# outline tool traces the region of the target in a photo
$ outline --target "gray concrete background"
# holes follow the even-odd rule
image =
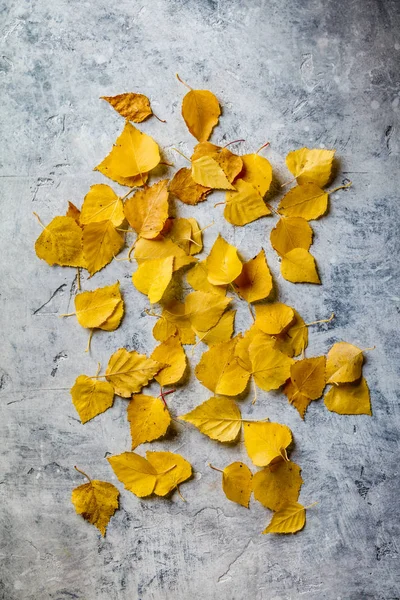
[[[398,0],[241,0],[120,0],[116,3],[68,0],[7,0],[2,4],[0,37],[1,121],[1,329],[0,418],[1,570],[0,597],[5,600],[124,600],[265,599],[393,600],[400,597],[398,472],[399,384],[398,202],[400,13]],[[219,475],[206,466],[208,460],[220,467],[240,458],[248,462],[243,446],[226,448],[181,425],[177,435],[151,446],[180,452],[194,465],[195,479],[181,486],[185,498],[139,500],[117,483],[104,455],[128,450],[130,439],[124,401],[117,399],[112,409],[82,427],[72,406],[68,390],[79,373],[94,374],[98,359],[105,365],[110,354],[121,345],[147,352],[153,350],[152,319],[142,312],[147,300],[132,288],[130,277],[134,265],[115,263],[82,284],[88,290],[120,279],[128,313],[116,333],[95,333],[91,356],[83,353],[88,334],[73,321],[57,317],[72,308],[76,286],[74,269],[51,268],[34,256],[33,244],[41,229],[31,213],[35,209],[45,222],[65,211],[67,199],[80,205],[90,185],[106,179],[91,170],[107,154],[123,122],[98,96],[136,90],[148,94],[154,109],[168,124],[149,119],[141,128],[155,137],[177,168],[185,162],[170,149],[175,145],[188,154],[194,142],[179,115],[184,88],[175,79],[176,71],[193,86],[209,88],[221,99],[224,115],[212,138],[218,143],[244,137],[240,152],[252,151],[269,139],[272,147],[265,152],[282,181],[287,177],[283,158],[289,150],[303,146],[336,148],[340,159],[338,185],[345,177],[353,180],[353,189],[333,195],[328,217],[316,223],[313,248],[323,282],[322,287],[292,285],[280,278],[278,261],[268,242],[272,217],[238,229],[223,221],[221,207],[213,210],[214,199],[194,209],[178,206],[179,214],[195,216],[203,227],[214,218],[217,224],[205,233],[206,248],[210,247],[218,231],[238,247],[247,260],[264,245],[281,300],[295,306],[308,322],[337,313],[335,322],[311,330],[308,357],[326,352],[333,342],[344,339],[363,347],[378,346],[368,357],[364,369],[371,391],[374,416],[343,417],[326,411],[321,401],[311,406],[304,424],[282,395],[261,393],[254,409],[249,398],[242,403],[242,413],[280,421],[291,426],[297,443],[292,458],[303,467],[302,503],[320,502],[309,512],[306,530],[292,537],[261,536],[270,515],[254,500],[249,511],[228,501],[221,492]],[[121,491],[121,509],[110,522],[106,539],[76,514],[70,502],[71,489],[84,481],[72,468],[76,464],[96,478],[116,482]],[[192,374],[188,385],[169,398],[171,413],[182,414],[209,396]],[[238,329],[249,326],[247,310],[239,307]]]

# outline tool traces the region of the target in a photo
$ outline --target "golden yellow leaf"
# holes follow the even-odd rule
[[[363,414],[372,415],[369,389],[366,380],[362,377],[359,381],[332,386],[325,396],[324,401],[326,406],[330,411],[345,415],[354,415]]]
[[[266,259],[264,250],[262,249],[257,256],[243,264],[242,273],[235,279],[234,283],[238,292],[242,298],[251,303],[268,297],[272,290],[273,286],[272,278]]]
[[[150,101],[145,95],[138,93],[124,93],[114,96],[105,96],[100,98],[107,101],[121,116],[130,121],[138,123],[143,121],[148,117],[153,114],[150,105]]]
[[[225,198],[224,218],[230,223],[234,225],[241,226],[245,225],[271,213],[270,209],[265,204],[261,195],[253,185],[240,178],[235,181],[236,191],[227,191]]]
[[[154,452],[146,451],[146,457],[157,473],[157,478],[154,493],[159,496],[165,496],[177,488],[179,484],[190,478],[192,474],[192,468],[189,462],[180,455],[175,453],[167,452]]]
[[[286,382],[290,375],[290,368],[293,363],[293,359],[284,354],[267,343],[266,345],[260,344],[256,336],[249,346],[249,355],[252,366],[252,375],[257,386],[266,391],[277,389]]]
[[[96,526],[100,531],[103,536],[105,536],[107,526],[111,517],[119,507],[119,491],[115,486],[107,482],[96,480],[91,480],[90,482],[77,487],[72,492],[71,500],[77,513],[90,523]]]
[[[168,180],[162,180],[151,186],[137,192],[125,201],[124,212],[126,218],[133,229],[137,232],[138,236],[148,239],[152,239],[158,236],[164,227],[165,222],[168,217],[169,206],[168,201]]]
[[[306,521],[305,508],[300,504],[296,502],[296,503],[289,504],[283,507],[278,511],[274,513],[270,522],[266,529],[263,532],[264,534],[269,533],[275,533],[282,534],[295,533],[303,529]]]
[[[35,250],[38,258],[46,261],[50,266],[54,265],[80,267],[85,266],[84,258],[82,248],[82,230],[73,218],[69,216],[56,216],[47,226],[43,226],[43,230],[35,243]]]
[[[362,350],[355,346],[346,342],[339,342],[334,344],[327,354],[326,367],[326,373],[327,383],[336,384],[349,383],[358,380],[361,376],[363,360],[364,359]]]
[[[198,141],[203,142],[207,141],[211,134],[213,129],[217,124],[221,112],[218,100],[213,93],[207,90],[198,90],[190,89],[183,99],[182,106],[182,116],[190,132]]]
[[[284,460],[288,460],[286,450],[292,442],[292,434],[290,429],[286,425],[270,422],[244,422],[243,426],[244,430],[244,438],[246,450],[253,463],[257,466],[267,466]]]
[[[308,251],[312,242],[313,232],[311,227],[305,219],[300,217],[281,217],[274,229],[271,230],[270,239],[272,247],[282,256],[296,248],[303,248]]]
[[[308,251],[303,248],[295,248],[282,257],[281,266],[281,275],[288,281],[295,283],[309,283],[320,284],[321,282],[317,271],[315,259]]]
[[[133,273],[132,278],[133,285],[142,293],[147,295],[151,303],[156,303],[161,300],[172,278],[174,263],[174,257],[170,256],[162,259],[148,260],[140,264],[137,270]]]
[[[290,379],[289,379],[285,385],[283,391],[287,397],[290,404],[292,404],[298,411],[302,419],[304,420],[307,409],[312,400],[305,395],[299,392],[299,391]]]
[[[134,255],[139,265],[150,260],[161,259],[169,257],[174,257],[174,272],[185,266],[197,262],[196,258],[187,255],[182,248],[181,248],[170,239],[166,238],[163,238],[159,240],[149,240],[141,238],[137,240],[135,247]]]
[[[99,414],[104,412],[113,405],[114,395],[114,389],[110,383],[91,378],[84,375],[79,375],[70,391],[72,397],[72,401],[78,413],[82,423],[85,423]]]
[[[194,181],[192,177],[191,170],[187,168],[181,168],[174,176],[170,183],[169,187],[170,193],[177,197],[182,202],[189,205],[196,205],[200,202],[206,200],[207,195],[211,192],[211,188],[199,184]]]
[[[203,247],[201,231],[197,222],[194,218],[178,218],[173,220],[171,228],[168,234],[172,241],[184,250],[186,254],[194,255],[202,251]]]
[[[240,410],[233,399],[221,396],[219,397],[212,397],[201,404],[188,413],[179,417],[179,419],[192,424],[199,429],[200,432],[214,440],[222,442],[234,442],[238,437],[240,432],[242,420]]]
[[[105,221],[110,221],[114,227],[120,227],[124,220],[124,209],[122,200],[116,195],[112,188],[105,184],[96,184],[91,186],[90,190],[85,196],[80,215],[80,224],[83,225]]]
[[[297,179],[298,183],[314,182],[321,187],[325,186],[329,181],[331,177],[332,166],[335,150],[315,149],[309,149],[304,147],[298,150],[290,152],[286,158],[286,163],[289,170]]]
[[[143,175],[158,165],[160,158],[159,149],[157,143],[149,136],[140,131],[128,122],[126,122],[123,131],[117,139],[110,153],[95,169],[112,179],[116,177],[130,178]]]
[[[111,317],[115,310],[122,300],[118,282],[113,285],[107,286],[91,291],[82,292],[76,295],[75,302],[76,317],[80,325],[85,328],[102,328],[109,317]],[[119,321],[114,328],[118,328]]]
[[[309,182],[300,185],[293,188],[283,197],[278,206],[278,212],[287,217],[302,217],[308,221],[319,218],[327,211],[328,205],[328,193],[323,190],[313,182]]]
[[[127,417],[130,424],[130,428],[132,440],[132,451],[139,445],[146,442],[150,442],[161,437],[166,433],[171,422],[171,418],[169,413],[161,398],[157,398],[142,394],[134,394],[127,408]]]
[[[114,310],[111,314],[101,326],[101,329],[107,331],[113,331],[118,328],[124,314],[124,303],[122,299],[121,299],[116,306]]]
[[[107,171],[107,174],[102,171],[100,171],[104,174],[110,179],[114,181],[123,186],[126,186],[130,188],[139,187],[145,186],[148,180],[148,173],[144,173],[131,177],[124,177],[114,170],[115,171]]]
[[[171,336],[177,333],[183,345],[184,344],[194,344],[196,337],[187,314],[185,304],[175,300],[164,306],[161,316],[158,320],[153,329],[153,335],[155,339],[162,342]]]
[[[297,311],[293,308],[294,315],[294,319],[288,329],[275,337],[275,348],[291,357],[296,356],[302,353],[304,349],[306,349],[308,345],[308,329],[304,321]]]
[[[218,294],[225,296],[226,294],[226,286],[221,285],[215,286],[209,282],[207,277],[208,273],[205,261],[201,261],[194,265],[186,274],[186,279],[190,286],[196,291],[200,291],[213,293]]]
[[[251,373],[252,369],[252,366],[249,354],[249,346],[256,338],[258,346],[274,346],[274,339],[260,331],[254,323],[250,329],[245,332],[243,336],[238,338],[235,348],[235,355],[238,359],[239,364],[246,370]]]
[[[300,360],[292,364],[290,374],[291,380],[300,394],[304,395],[312,400],[316,400],[320,398],[326,385],[325,370],[325,366],[326,360],[325,356],[316,357]]]
[[[192,179],[197,183],[207,188],[229,190],[234,190],[235,188],[230,182],[222,168],[215,159],[207,155],[205,155],[197,159],[192,162],[192,172],[191,170]]]
[[[206,260],[207,277],[209,282],[214,285],[225,285],[230,283],[236,279],[240,274],[242,270],[242,263],[238,256],[236,248],[228,243],[219,234]]]
[[[192,326],[196,331],[205,332],[216,325],[226,308],[230,303],[232,299],[216,294],[199,291],[189,293],[185,300],[186,313]]]
[[[139,497],[144,497],[152,494],[156,485],[157,475],[157,471],[150,462],[138,454],[133,452],[125,452],[118,455],[112,456],[107,458],[117,478],[124,484],[125,488]]]
[[[154,379],[162,386],[164,386],[179,382],[182,378],[186,369],[186,355],[178,335],[177,334],[171,336],[154,349],[151,355],[151,359],[167,365],[158,372]]]
[[[98,222],[93,222],[84,226],[83,233],[83,253],[87,270],[92,275],[100,270],[109,263],[120,251],[124,245],[124,238],[122,234],[117,231],[109,220]]]
[[[241,156],[243,164],[243,171],[241,174],[241,179],[250,184],[257,190],[263,198],[269,189],[272,181],[272,169],[271,165],[267,159],[257,154],[254,153]]]
[[[210,390],[217,394],[232,396],[236,396],[243,392],[246,387],[251,374],[239,364],[238,359],[235,355],[235,347],[238,340],[234,339],[211,346],[202,356],[195,369],[196,376],[202,384]]]
[[[216,325],[207,331],[206,333],[195,330],[196,335],[200,338],[200,342],[201,341],[209,346],[230,340],[233,334],[234,328],[234,323],[236,312],[235,310],[231,310],[224,313],[219,320]]]
[[[270,335],[276,335],[280,334],[288,328],[292,323],[294,319],[294,310],[290,307],[281,303],[271,303],[273,304],[260,305],[256,306],[255,309],[256,316],[255,321],[256,326],[263,332]]]
[[[242,170],[243,164],[241,157],[231,152],[229,149],[212,144],[208,142],[202,142],[195,146],[193,155],[191,157],[192,162],[204,156],[208,156],[217,162],[225,174],[229,182],[232,183]]]
[[[222,487],[225,494],[228,499],[241,505],[248,508],[252,490],[252,481],[253,475],[249,468],[243,462],[235,462],[224,468],[222,478]]]
[[[68,208],[65,216],[73,218],[78,225],[80,224],[80,216],[81,212],[72,202],[68,201]]]
[[[110,357],[105,374],[107,379],[113,386],[116,394],[123,397],[128,398],[134,393],[140,392],[164,365],[135,351],[128,351],[124,348],[120,348]]]
[[[202,231],[199,226],[198,222],[193,218],[188,218],[187,220],[191,225],[191,240],[189,246],[189,254],[194,255],[201,252],[203,249],[203,244]]]
[[[255,499],[269,509],[274,511],[278,511],[286,505],[297,502],[303,482],[301,475],[301,468],[296,464],[290,461],[283,461],[269,466],[254,474],[253,479],[253,489]]]

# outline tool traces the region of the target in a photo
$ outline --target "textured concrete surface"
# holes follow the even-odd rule
[[[152,0],[88,1],[8,0],[2,5],[0,68],[1,90],[1,325],[0,424],[2,455],[0,461],[1,526],[0,549],[1,570],[0,597],[4,600],[163,600],[222,599],[393,600],[400,597],[399,551],[398,444],[400,419],[398,393],[400,291],[398,286],[399,126],[399,4],[397,0]],[[224,448],[187,426],[153,448],[182,452],[193,464],[196,478],[181,487],[186,500],[140,500],[121,488],[121,510],[112,518],[106,539],[76,515],[70,501],[71,489],[84,481],[72,468],[75,463],[96,478],[116,482],[104,455],[128,450],[130,440],[124,402],[118,398],[113,408],[83,427],[77,418],[68,391],[78,373],[94,374],[98,360],[105,364],[110,354],[121,345],[148,352],[153,348],[152,319],[141,312],[147,301],[130,285],[131,265],[117,262],[83,284],[86,290],[120,279],[128,312],[118,332],[95,334],[91,356],[83,353],[88,334],[74,322],[57,317],[71,309],[77,286],[73,269],[51,268],[34,256],[33,245],[41,230],[31,212],[36,210],[45,222],[64,211],[68,199],[80,205],[91,183],[106,181],[91,170],[108,151],[123,122],[98,96],[136,90],[150,95],[154,110],[169,122],[164,126],[154,119],[142,125],[165,149],[165,157],[181,167],[185,161],[170,150],[174,145],[189,154],[194,141],[179,116],[183,87],[175,80],[175,72],[194,86],[211,88],[222,101],[224,116],[212,139],[218,143],[244,137],[240,151],[252,151],[269,139],[271,147],[266,153],[285,180],[284,157],[289,150],[305,145],[337,148],[340,161],[336,183],[351,178],[353,189],[333,195],[329,217],[315,223],[315,253],[324,286],[294,286],[279,277],[279,262],[267,243],[273,219],[264,219],[243,228],[232,228],[210,201],[194,210],[179,209],[179,213],[195,215],[203,227],[214,218],[217,224],[204,235],[208,249],[219,230],[249,259],[264,245],[281,300],[295,306],[308,322],[337,313],[335,322],[311,330],[308,356],[326,352],[332,343],[343,338],[362,347],[377,346],[363,368],[371,389],[374,417],[341,417],[325,410],[322,402],[312,405],[304,424],[282,395],[261,393],[254,409],[249,398],[243,402],[242,412],[287,423],[297,439],[293,459],[302,465],[305,482],[300,499],[306,504],[317,501],[301,534],[290,537],[262,536],[269,514],[254,501],[249,511],[224,499],[218,474],[206,467],[208,460],[221,467],[236,459],[247,460],[243,446]],[[172,413],[181,414],[209,396],[192,375],[189,384],[169,399]],[[248,327],[248,312],[239,306],[238,328]]]

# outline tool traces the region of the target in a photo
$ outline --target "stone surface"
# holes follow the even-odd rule
[[[0,72],[2,88],[1,204],[1,318],[0,429],[3,452],[0,460],[1,528],[0,598],[7,600],[93,600],[296,599],[392,600],[400,595],[398,494],[399,368],[398,166],[399,156],[399,3],[395,0],[336,1],[308,0],[171,0],[98,2],[11,0],[2,5]],[[75,463],[96,478],[117,482],[104,456],[129,449],[130,440],[124,400],[117,399],[112,409],[82,427],[70,400],[69,389],[79,373],[93,374],[118,346],[151,351],[153,319],[145,315],[146,299],[133,289],[130,278],[133,267],[125,262],[115,263],[83,284],[85,290],[120,280],[128,312],[119,331],[95,333],[90,356],[83,353],[88,334],[72,319],[60,319],[58,314],[70,311],[77,288],[74,269],[51,268],[34,256],[33,244],[41,229],[31,211],[37,211],[45,222],[65,211],[67,199],[79,205],[91,184],[106,180],[92,169],[104,157],[122,126],[121,118],[98,96],[136,90],[148,95],[165,125],[152,118],[140,127],[155,137],[178,168],[186,161],[171,150],[174,145],[189,155],[194,142],[179,115],[184,89],[175,78],[176,71],[192,85],[214,90],[223,105],[223,117],[212,138],[217,144],[244,137],[240,152],[253,151],[269,139],[271,146],[264,154],[274,163],[280,182],[288,178],[283,159],[288,150],[303,146],[337,148],[340,173],[333,184],[352,179],[352,189],[332,195],[329,217],[314,223],[315,241],[312,250],[319,264],[323,286],[293,285],[280,278],[278,261],[268,242],[272,217],[238,229],[225,222],[213,199],[194,209],[177,207],[179,214],[196,216],[202,226],[217,221],[204,235],[208,250],[219,230],[249,258],[265,245],[281,301],[294,305],[308,322],[336,313],[334,322],[311,329],[308,357],[326,352],[333,342],[344,339],[363,347],[376,346],[363,368],[371,389],[374,416],[343,417],[326,411],[321,401],[311,406],[304,424],[282,395],[261,393],[253,408],[250,397],[243,402],[243,413],[286,423],[292,428],[297,443],[292,456],[303,468],[302,503],[319,502],[309,511],[306,529],[295,537],[261,536],[270,515],[253,500],[249,511],[228,501],[221,492],[219,475],[207,467],[208,461],[222,467],[238,458],[249,463],[242,445],[232,448],[216,444],[188,426],[177,426],[177,435],[151,446],[181,452],[194,466],[196,478],[181,487],[186,503],[176,495],[170,499],[140,500],[121,488],[121,509],[110,522],[106,539],[76,514],[70,501],[71,489],[84,481],[72,468]],[[188,384],[168,399],[173,414],[182,414],[209,396],[192,375]],[[249,326],[247,310],[239,307],[238,328]]]

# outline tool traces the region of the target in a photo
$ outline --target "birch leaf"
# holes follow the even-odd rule
[[[236,312],[235,310],[230,310],[223,314],[215,326],[211,327],[206,333],[195,330],[196,335],[200,338],[201,341],[209,346],[230,340],[233,334],[234,328],[234,323]]]
[[[301,394],[307,397],[311,400],[316,400],[320,398],[326,385],[325,372],[325,365],[326,361],[325,356],[316,357],[297,361],[291,366],[290,376],[293,383],[299,392]]]
[[[84,375],[79,375],[70,391],[72,397],[72,401],[76,409],[83,424],[100,414],[104,412],[113,405],[114,395],[114,389],[110,383],[91,378]]]
[[[143,121],[153,114],[150,105],[150,101],[145,95],[138,93],[123,93],[115,96],[104,96],[100,98],[108,102],[117,112],[127,120],[138,123]]]
[[[278,212],[287,217],[301,217],[307,220],[317,219],[326,213],[328,206],[328,193],[323,190],[313,182],[308,182],[293,188],[283,197],[278,206]]]
[[[206,260],[207,276],[209,282],[214,285],[225,285],[230,283],[236,279],[240,274],[242,270],[242,263],[238,256],[236,248],[228,243],[219,235],[214,243],[209,255]]]
[[[325,186],[329,181],[331,177],[332,166],[335,150],[315,149],[309,149],[305,147],[298,150],[290,152],[286,158],[286,163],[289,170],[297,179],[298,183],[314,182],[321,187]]]
[[[158,439],[166,433],[171,422],[171,417],[161,398],[157,398],[142,394],[134,394],[127,407],[127,417],[130,424],[130,428],[132,441],[132,451],[140,444]]]
[[[169,206],[168,201],[168,180],[162,180],[151,186],[137,192],[125,201],[124,212],[126,218],[131,226],[137,233],[139,237],[149,239],[154,239],[160,234],[168,217]]]
[[[77,487],[72,492],[71,500],[77,513],[90,523],[96,526],[104,537],[105,535],[107,526],[111,518],[119,506],[119,491],[115,486],[107,482],[96,480],[91,480],[90,482]]]
[[[85,328],[102,328],[107,321],[112,315],[117,307],[122,301],[122,299],[119,287],[119,281],[113,285],[108,286],[91,291],[82,292],[76,295],[75,302],[76,317],[80,325]],[[119,321],[114,328],[118,328]]]
[[[293,503],[281,508],[281,509],[273,514],[271,521],[263,533],[275,533],[282,534],[295,533],[304,528],[306,520],[305,509],[300,503]]]
[[[159,496],[165,496],[177,488],[179,484],[190,478],[192,474],[192,468],[189,462],[180,455],[175,453],[167,452],[154,452],[146,451],[146,457],[157,473],[157,478],[154,493]]]
[[[124,245],[124,236],[116,230],[110,220],[105,220],[98,222],[92,222],[84,226],[83,235],[83,252],[87,270],[88,270],[91,276],[110,263],[113,258],[120,252]]]
[[[80,267],[85,265],[82,249],[82,230],[73,218],[69,216],[57,216],[45,227],[35,243],[35,250],[38,258],[44,260],[51,266],[55,265],[66,266]]]
[[[246,450],[253,463],[257,466],[266,466],[274,464],[283,460],[288,461],[286,450],[292,442],[292,434],[290,429],[285,425],[269,422],[245,422],[243,426],[244,428],[244,438]]]
[[[254,221],[264,216],[271,214],[271,212],[264,202],[259,192],[251,183],[247,182],[242,179],[235,180],[236,191],[227,191],[225,198],[224,218],[233,225],[242,226]]]
[[[303,482],[301,475],[301,468],[296,464],[290,461],[282,461],[263,469],[254,474],[253,479],[253,489],[255,499],[269,509],[274,511],[278,511],[286,505],[297,502]]]
[[[205,187],[213,189],[232,190],[236,188],[231,184],[224,171],[215,159],[207,155],[199,158],[193,161],[191,175],[195,182]]]
[[[134,256],[139,265],[148,261],[158,259],[163,259],[169,257],[174,257],[174,272],[185,266],[196,262],[197,259],[191,256],[186,255],[183,249],[181,248],[171,240],[166,238],[163,238],[159,240],[149,240],[141,238],[137,240],[135,247]]]
[[[317,271],[315,259],[308,251],[303,248],[295,248],[287,253],[282,259],[281,264],[281,275],[288,281],[295,283],[307,283],[320,284],[321,282]]]
[[[277,389],[286,382],[290,375],[290,368],[294,361],[284,354],[270,346],[263,346],[259,344],[256,337],[249,347],[249,355],[252,366],[252,375],[257,386],[266,391]]]
[[[216,394],[231,396],[236,396],[242,393],[245,389],[251,374],[239,364],[238,359],[235,355],[235,347],[238,340],[234,338],[232,340],[211,346],[202,356],[195,369],[196,376],[203,385]]]
[[[274,347],[290,357],[296,356],[302,353],[308,346],[308,329],[304,321],[297,311],[293,308],[294,318],[288,329],[285,330],[280,334],[275,337]]]
[[[211,191],[211,188],[196,183],[192,177],[191,169],[185,168],[181,168],[174,176],[169,187],[170,193],[177,197],[182,202],[189,205],[196,205],[200,202],[206,200],[207,196]]]
[[[155,488],[157,477],[157,471],[150,462],[140,455],[133,452],[124,452],[124,453],[107,458],[117,478],[124,484],[125,488],[139,497],[145,497],[151,495]]]
[[[215,285],[211,284],[208,280],[208,273],[206,265],[206,261],[201,261],[196,264],[188,271],[186,275],[186,279],[190,286],[196,291],[200,291],[212,293],[217,294],[224,296],[226,295],[226,286],[220,285]]]
[[[261,250],[257,256],[243,264],[242,273],[235,279],[234,283],[240,296],[250,303],[259,300],[267,298],[271,292],[273,287],[272,277],[267,263],[264,250]]]
[[[349,383],[341,384],[337,386],[333,385],[324,398],[325,405],[330,411],[345,415],[357,415],[361,414],[372,415],[369,389],[365,379],[361,377],[360,381]]]
[[[128,398],[134,393],[140,392],[164,365],[135,351],[128,351],[124,348],[120,348],[110,357],[105,374],[107,379],[113,386],[116,394],[123,397]]]
[[[274,229],[272,229],[270,236],[271,246],[277,251],[279,255],[283,256],[295,248],[303,248],[308,251],[312,242],[313,232],[308,222],[303,217],[281,217]]]
[[[292,404],[298,411],[302,419],[304,420],[307,409],[312,400],[305,395],[301,393],[291,380],[289,379],[284,386],[283,391],[287,397],[290,404]]]
[[[190,132],[198,141],[203,142],[207,141],[211,134],[213,129],[217,125],[221,112],[219,103],[214,94],[207,90],[198,90],[190,89],[183,99],[182,106],[182,116]]]
[[[224,468],[222,478],[222,487],[225,494],[228,499],[241,505],[248,509],[252,490],[252,481],[253,475],[249,468],[243,462],[235,462]]]
[[[150,303],[155,303],[160,302],[172,278],[174,267],[174,257],[170,256],[162,259],[148,260],[139,265],[137,271],[133,273],[132,278],[133,285],[142,293],[148,296]]]
[[[242,170],[243,164],[241,157],[231,152],[229,149],[212,144],[208,142],[202,142],[195,146],[193,155],[191,157],[192,162],[195,161],[204,156],[208,156],[217,162],[225,174],[229,182],[232,183]]]
[[[188,413],[178,418],[181,420],[192,424],[199,429],[200,432],[212,439],[222,442],[232,442],[238,439],[241,428],[242,419],[240,411],[234,400],[230,398],[221,396],[219,397],[212,397],[201,404]]]
[[[290,307],[281,303],[271,303],[273,304],[259,305],[255,307],[256,318],[255,319],[255,325],[263,332],[270,335],[279,335],[291,325],[294,319],[294,310]]]
[[[92,223],[96,223],[109,220],[114,227],[120,227],[124,220],[123,203],[121,199],[116,195],[112,188],[105,184],[96,184],[91,186],[89,191],[84,198],[80,216],[80,224],[85,225]]]
[[[194,255],[202,251],[203,247],[201,231],[197,222],[194,218],[178,218],[173,220],[169,235],[173,242],[183,249],[186,254],[190,255]]]
[[[189,317],[186,313],[186,309],[185,304],[175,300],[164,306],[161,316],[158,320],[153,329],[153,335],[156,340],[160,341],[164,341],[172,335],[177,334],[183,344],[195,344],[195,335],[190,322]]]
[[[198,331],[203,332],[207,331],[212,327],[216,325],[226,308],[230,303],[232,299],[219,295],[200,291],[196,291],[189,294],[185,300],[186,313],[193,328]]]
[[[79,225],[80,225],[80,216],[81,212],[72,202],[68,201],[68,208],[65,216],[73,218],[75,222]]]
[[[250,184],[257,190],[263,198],[269,189],[272,182],[272,168],[270,163],[266,158],[254,153],[241,156],[243,163],[243,171],[241,174],[241,179]]]
[[[353,345],[346,342],[338,342],[332,346],[328,353],[326,363],[326,371],[327,383],[336,384],[349,383],[358,380],[361,376],[362,366],[364,357],[361,349]]]
[[[178,383],[184,375],[186,368],[186,355],[178,335],[173,335],[163,342],[152,351],[151,358],[154,360],[167,365],[160,370],[155,376],[155,379],[162,387],[171,384]]]

